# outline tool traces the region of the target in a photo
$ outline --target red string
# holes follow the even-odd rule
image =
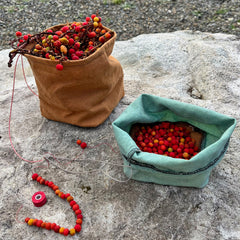
[[[29,85],[26,79],[26,77],[23,64],[23,58],[21,54],[21,61],[23,74],[25,82],[30,91],[36,96],[39,97],[39,96],[36,92],[35,93],[32,89]]]
[[[41,162],[44,161],[43,159],[34,161],[31,161],[24,158],[17,152],[13,144],[11,136],[11,124],[12,110],[14,98],[15,83],[16,79],[16,72],[17,64],[20,56],[20,54],[17,58],[15,65],[14,71],[13,82],[12,94],[11,98],[10,109],[9,118],[8,127],[8,131],[10,143],[12,148],[15,153],[21,160],[31,163]],[[25,77],[25,72],[24,75]]]

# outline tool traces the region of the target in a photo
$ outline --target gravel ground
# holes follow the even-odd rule
[[[103,20],[103,24],[108,27],[117,32],[118,36],[117,40],[126,40],[143,33],[150,33],[169,32],[188,29],[195,31],[212,32],[214,33],[219,32],[237,35],[240,36],[240,0],[135,0],[131,1],[123,0],[102,0],[98,1],[94,0],[89,1],[71,0],[7,0],[5,1],[1,0],[0,13],[0,29],[1,33],[0,42],[0,49],[10,48],[9,41],[13,39],[16,31],[20,31],[32,34],[40,32],[46,28],[57,24],[75,21],[84,21],[86,16],[89,16],[99,10],[99,14]]]

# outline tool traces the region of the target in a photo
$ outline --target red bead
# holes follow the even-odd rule
[[[40,181],[42,178],[43,177],[39,176],[35,179],[39,182],[40,182]]]
[[[75,212],[76,215],[78,215],[82,213],[81,209],[77,209]]]
[[[42,222],[41,227],[41,228],[45,228],[46,226],[46,222]]]
[[[25,217],[25,221],[27,224],[30,219],[28,216],[26,219]]]
[[[53,183],[51,180],[48,184],[49,188],[50,187],[54,184]]]
[[[42,185],[45,184],[45,180],[43,178],[38,182]]]
[[[84,142],[82,142],[80,146],[81,146],[82,149],[85,149],[87,146],[88,145]]]
[[[60,197],[63,199],[65,199],[65,194],[63,193]]]
[[[76,224],[74,228],[76,231],[76,232],[80,232],[81,230],[81,225],[77,224]]]
[[[51,228],[53,231],[56,225],[56,223],[51,223]]]
[[[71,207],[77,203],[73,200],[73,201],[70,202],[70,205]]]
[[[59,187],[55,185],[51,187],[53,188],[52,189],[55,191],[58,189],[59,189]]]
[[[18,32],[17,30],[16,35],[18,37],[22,36],[22,34],[19,30]]]
[[[83,218],[82,214],[78,214],[77,217],[77,219],[82,219]]]
[[[57,70],[62,71],[63,69],[63,65],[61,64],[57,64],[56,67]]]
[[[48,186],[49,181],[45,180],[45,185]]]
[[[57,234],[59,232],[60,226],[56,225],[54,228],[54,230]]]
[[[44,222],[42,220],[38,220],[36,224],[37,227],[41,227],[41,224]]]
[[[66,193],[68,194],[65,194],[65,198],[68,198],[70,195],[70,193]]]
[[[79,205],[77,204],[76,204],[72,206],[72,208],[75,212],[78,208],[79,210]]]
[[[81,220],[80,218],[76,220],[76,224],[80,224],[81,226],[82,222],[82,218]]]
[[[46,223],[45,227],[47,230],[51,230],[51,223],[49,222],[47,223]]]
[[[80,145],[82,141],[79,139],[75,142],[79,145]]]
[[[37,179],[38,175],[39,174],[35,173],[32,175],[32,179],[35,180]]]
[[[36,226],[36,224],[38,220],[39,219],[34,219],[33,221],[33,225]]]
[[[63,232],[63,235],[67,236],[69,233],[69,229],[65,228]]]

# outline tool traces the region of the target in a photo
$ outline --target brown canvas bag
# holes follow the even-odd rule
[[[64,69],[60,71],[56,69],[56,62],[49,59],[42,58],[27,54],[24,55],[29,61],[35,79],[39,94],[41,114],[48,119],[71,124],[83,127],[96,127],[105,121],[124,95],[123,74],[123,70],[118,60],[111,56],[116,37],[115,31],[113,37],[106,42],[95,52],[86,58],[78,60],[71,60],[63,62]],[[64,25],[58,25],[50,28],[54,31],[58,30]],[[30,49],[33,44],[29,45],[24,49]],[[106,30],[111,31],[109,28],[104,27]]]

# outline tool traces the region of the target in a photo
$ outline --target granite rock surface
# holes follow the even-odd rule
[[[16,81],[10,126],[10,134],[13,146],[17,152],[24,160],[20,159],[14,152],[10,144],[9,135],[9,120],[14,72],[14,67],[7,67],[9,49],[0,52],[0,91],[1,120],[0,133],[0,186],[1,190],[0,203],[1,220],[0,225],[0,239],[8,240],[17,239],[32,239],[36,240],[49,239],[67,239],[55,232],[28,226],[22,223],[26,217],[42,219],[47,222],[55,222],[61,226],[70,228],[75,225],[75,216],[67,203],[55,195],[51,189],[31,180],[32,172],[36,172],[44,178],[53,181],[65,193],[69,192],[79,204],[84,216],[81,233],[71,237],[72,239],[107,240],[145,240],[200,240],[204,239],[240,240],[240,169],[239,165],[240,127],[240,40],[232,35],[184,31],[169,33],[140,35],[127,41],[117,41],[112,55],[120,61],[124,70],[125,96],[106,121],[97,128],[83,128],[48,120],[41,116],[38,98],[26,87],[20,61],[16,69]],[[232,135],[228,150],[221,162],[213,170],[208,185],[202,189],[159,185],[134,181],[125,177],[122,170],[122,159],[110,124],[142,93],[148,93],[197,105],[236,118],[238,123]],[[42,208],[36,208],[32,202],[32,195],[38,191],[44,191],[48,201]],[[29,86],[37,92],[32,72],[25,58],[23,64]],[[88,147],[83,152],[76,143],[78,137],[88,143]]]

